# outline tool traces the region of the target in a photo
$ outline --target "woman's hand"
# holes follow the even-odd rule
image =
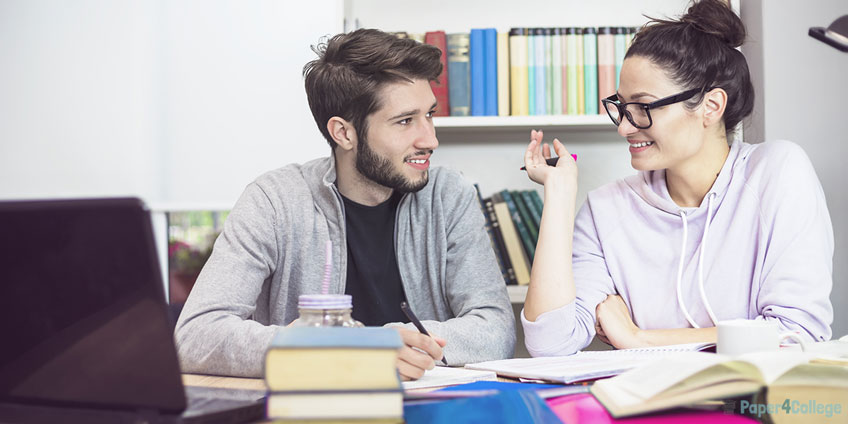
[[[609,295],[606,300],[600,303],[596,308],[596,315],[597,319],[595,328],[599,339],[619,349],[639,347],[644,346],[639,337],[641,330],[632,320],[628,307],[619,295]]]
[[[546,164],[546,159],[551,158],[551,150],[550,145],[542,143],[543,135],[542,131],[531,130],[531,140],[525,153],[524,162],[529,178],[533,181],[539,184],[545,185],[549,182],[555,180],[570,184],[574,188],[576,188],[578,171],[576,161],[572,159],[570,154],[564,146],[559,140],[554,139],[553,143],[553,147],[556,153],[560,158],[556,166],[550,166]]]

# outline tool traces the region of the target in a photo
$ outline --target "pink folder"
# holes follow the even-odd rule
[[[547,404],[563,423],[591,423],[595,424],[618,423],[638,424],[659,423],[678,423],[683,422],[691,424],[726,423],[734,423],[744,424],[757,423],[755,419],[733,414],[727,414],[721,411],[700,411],[670,412],[636,417],[617,419],[613,418],[599,402],[590,394],[582,394],[570,395],[547,399]]]

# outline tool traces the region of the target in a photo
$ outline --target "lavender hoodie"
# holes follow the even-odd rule
[[[798,145],[788,141],[774,141],[756,145],[735,142],[712,188],[698,208],[681,208],[670,199],[663,171],[645,171],[592,191],[576,217],[573,245],[573,269],[576,288],[576,301],[541,315],[532,323],[521,314],[527,350],[534,356],[569,355],[587,346],[594,337],[595,307],[610,294],[619,294],[628,306],[635,324],[642,329],[692,328],[686,314],[700,327],[714,327],[699,288],[699,270],[703,277],[704,295],[718,321],[739,318],[776,321],[782,330],[795,331],[810,340],[823,341],[831,338],[832,307],[829,297],[832,285],[833,231],[823,191],[808,157]]]

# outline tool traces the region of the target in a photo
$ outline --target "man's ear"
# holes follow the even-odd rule
[[[352,124],[348,121],[337,116],[332,116],[327,123],[327,128],[330,135],[338,146],[344,150],[348,151],[353,149],[357,142],[356,136],[356,132]]]
[[[704,102],[704,127],[708,127],[713,125],[718,122],[721,122],[727,103],[727,93],[721,88],[714,88],[705,94]]]

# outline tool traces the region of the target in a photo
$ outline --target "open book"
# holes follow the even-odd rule
[[[778,352],[751,353],[735,357],[697,352],[690,352],[637,368],[612,378],[596,382],[590,390],[610,413],[616,418],[690,405],[708,400],[723,399],[758,394],[755,403],[741,403],[735,412],[759,414],[769,413],[776,422],[783,418],[807,420],[817,418],[813,415],[819,408],[824,415],[826,403],[831,405],[831,416],[836,403],[841,410],[848,399],[848,367],[808,363],[811,355],[798,352]],[[808,406],[811,401],[818,406]]]
[[[493,371],[499,375],[516,378],[549,381],[567,384],[582,381],[610,377],[649,362],[682,354],[706,349],[715,346],[711,343],[693,343],[685,344],[646,348],[599,351],[582,351],[573,355],[556,357],[520,358],[482,362],[464,365],[467,368],[479,370]]]

